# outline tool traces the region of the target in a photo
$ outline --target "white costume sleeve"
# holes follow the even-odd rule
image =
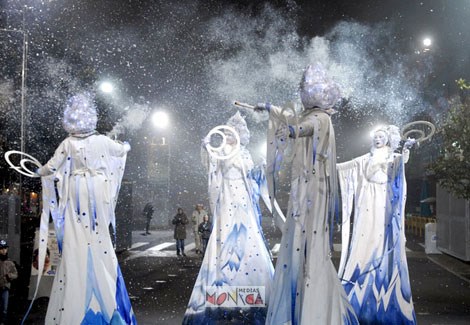
[[[55,152],[52,158],[44,165],[37,170],[37,173],[41,176],[45,176],[53,174],[60,168],[66,159],[67,158],[65,149],[66,143],[69,140],[65,139],[59,146],[55,151]]]
[[[355,159],[350,161],[338,164],[337,165],[339,187],[340,185],[342,208],[342,244],[340,264],[339,266],[338,273],[341,276],[344,271],[345,264],[349,250],[350,230],[350,218],[352,211],[354,199],[358,181],[358,170],[360,167],[357,160]]]

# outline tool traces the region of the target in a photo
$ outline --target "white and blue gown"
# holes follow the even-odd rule
[[[273,289],[271,293],[266,324],[306,324],[357,324],[357,320],[347,298],[330,257],[330,219],[334,211],[336,170],[336,154],[334,132],[330,117],[325,111],[318,109],[307,109],[300,114],[296,137],[294,144],[294,154],[292,164],[290,196],[286,223],[284,229],[275,270]],[[276,151],[281,152],[278,147],[280,142],[274,136],[286,119],[290,125],[296,125],[296,119],[289,120],[289,116],[280,116],[281,108],[271,107],[270,114],[270,133],[268,137],[268,180],[275,173],[280,160]],[[271,192],[275,192],[275,186],[270,186]]]
[[[209,162],[209,190],[210,204],[213,216],[213,228],[197,279],[190,298],[184,318],[183,324],[222,324],[226,323],[243,324],[264,324],[274,270],[269,251],[265,244],[260,222],[258,199],[260,195],[260,188],[266,186],[264,177],[260,177],[258,171],[253,172],[253,162],[250,154],[245,147],[241,146],[240,152],[228,160],[216,160],[212,158]],[[265,293],[256,298],[261,298],[254,308],[238,299],[238,303],[229,307],[223,304],[217,307],[208,300],[216,287],[219,293],[233,292],[237,287],[261,287]],[[257,185],[256,180],[265,183]]]
[[[339,270],[339,274],[344,288],[361,324],[416,324],[416,318],[413,306],[405,249],[404,218],[404,211],[406,199],[406,182],[404,170],[404,157],[400,154],[388,154],[389,147],[375,149],[374,154],[367,154],[337,165],[341,190],[343,222],[342,233],[342,253]],[[351,212],[353,217],[352,226],[350,220]]]
[[[38,172],[42,177],[43,193],[43,208],[41,220],[39,257],[44,256],[49,216],[53,218],[61,254],[61,260],[54,281],[46,316],[45,324],[137,324],[114,249],[109,230],[109,225],[115,226],[115,216],[114,211],[124,170],[127,151],[130,149],[129,145],[116,142],[105,136],[94,133],[82,135],[70,136],[61,143],[54,155]]]

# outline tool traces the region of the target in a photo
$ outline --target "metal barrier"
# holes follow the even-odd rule
[[[428,223],[436,223],[436,218],[434,217],[425,217],[414,215],[410,216],[405,219],[405,227],[406,231],[418,236],[423,237],[425,232],[425,225]]]

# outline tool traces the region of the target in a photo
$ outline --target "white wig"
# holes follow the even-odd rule
[[[250,132],[247,126],[247,124],[244,118],[240,113],[238,110],[237,113],[232,116],[227,122],[227,125],[231,126],[238,132],[240,139],[240,143],[242,146],[246,146],[249,142],[250,138]]]
[[[398,148],[401,140],[401,137],[399,128],[395,125],[387,125],[389,126],[384,126],[379,128],[374,131],[374,133],[381,131],[385,133],[387,137],[387,142],[386,144],[391,150],[393,152]]]
[[[70,134],[82,134],[94,131],[96,129],[97,119],[97,112],[94,104],[92,95],[86,91],[73,96],[67,101],[67,105],[64,111],[63,126],[66,131]]]
[[[341,97],[339,86],[329,78],[327,77],[326,72],[322,65],[319,63],[307,66],[302,78],[300,85],[300,95],[303,106],[307,109],[309,108],[318,107],[322,109],[327,109],[332,108]]]

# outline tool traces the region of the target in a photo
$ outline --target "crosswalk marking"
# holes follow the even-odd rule
[[[195,242],[191,243],[185,246],[185,252],[189,251],[195,248],[195,243],[193,243]]]
[[[148,242],[138,242],[134,244],[129,252],[131,254],[124,260],[132,260],[136,258],[143,257],[175,257],[176,255],[175,242],[165,242],[151,247],[145,250],[141,251],[132,251],[132,250],[149,244]],[[272,254],[276,256],[279,252],[280,244],[276,243],[271,250]],[[195,248],[195,243],[193,242],[185,246],[185,253],[189,252]],[[341,244],[333,244],[333,248],[335,252],[341,252]],[[407,248],[406,249],[407,252],[413,252]],[[170,250],[165,250],[171,247],[174,247]]]
[[[133,244],[132,243],[131,249],[135,249],[149,244],[149,242],[137,242]]]
[[[130,255],[124,260],[127,261],[132,260],[141,257],[176,257],[176,249],[174,248],[170,250],[164,250],[177,244],[174,242],[165,242],[160,244],[159,244],[142,251],[135,251],[129,250]],[[185,246],[185,254],[195,248],[195,243],[193,242]]]
[[[152,247],[147,250],[151,251],[159,251],[174,245],[177,244],[174,242],[166,242]]]

